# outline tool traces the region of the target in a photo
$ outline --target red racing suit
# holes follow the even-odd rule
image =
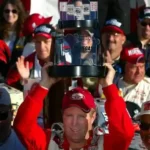
[[[19,137],[22,142],[26,147],[29,150],[58,150],[60,149],[69,150],[69,144],[66,139],[64,135],[64,139],[61,145],[61,149],[59,146],[59,142],[55,137],[51,138],[52,132],[52,130],[48,130],[48,129],[43,130],[37,123],[37,118],[43,106],[43,101],[48,92],[48,90],[42,87],[38,84],[36,85],[38,86],[34,86],[30,91],[24,102],[21,104],[14,122],[14,128]],[[104,137],[103,149],[106,150],[127,150],[130,143],[134,134],[134,130],[133,127],[132,122],[126,110],[126,106],[124,100],[119,96],[117,87],[113,84],[109,86],[104,88],[103,89],[103,90],[107,100],[105,104],[105,107],[108,118],[108,124],[109,134],[105,134]],[[90,137],[90,138],[91,139],[87,140],[87,145],[82,149],[87,150],[89,149],[87,148],[91,148],[91,142],[92,138]],[[57,149],[50,146],[52,142],[52,145],[58,146],[59,147]],[[97,150],[102,150],[98,148]]]

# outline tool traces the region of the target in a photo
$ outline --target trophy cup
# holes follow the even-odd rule
[[[64,1],[64,0],[59,2],[60,15],[60,19],[58,25],[59,29],[61,29],[65,32],[59,34],[58,32],[56,35],[55,49],[54,56],[54,65],[50,67],[49,71],[49,75],[51,76],[60,77],[74,77],[72,78],[81,77],[105,77],[107,70],[103,65],[102,56],[102,54],[100,50],[100,40],[94,37],[93,30],[96,30],[98,27],[98,15],[97,17],[98,11],[98,3],[97,1],[81,0],[72,0]]]

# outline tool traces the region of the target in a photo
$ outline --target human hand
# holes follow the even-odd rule
[[[20,56],[22,57],[19,57],[17,62],[16,63],[17,69],[22,79],[25,80],[29,78],[30,72],[29,66],[29,62],[25,62],[24,58],[25,60],[24,56]]]
[[[106,87],[112,84],[113,84],[113,80],[115,75],[115,71],[111,64],[107,63],[105,63],[104,66],[107,67],[108,71],[108,72],[105,78],[101,78],[100,81],[101,86],[102,84],[102,87]]]
[[[106,51],[103,57],[104,57],[104,62],[107,63],[113,64],[113,61],[110,53],[109,50],[106,50]]]

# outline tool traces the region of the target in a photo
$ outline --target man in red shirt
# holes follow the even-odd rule
[[[74,150],[86,150],[90,149],[97,150],[127,150],[133,136],[134,132],[132,123],[128,114],[126,110],[126,106],[124,100],[119,96],[117,87],[113,84],[113,80],[115,73],[113,67],[109,64],[104,64],[108,69],[108,73],[105,79],[101,79],[101,83],[103,87],[103,90],[107,100],[105,106],[106,112],[108,116],[108,122],[109,134],[104,135],[104,144],[103,141],[103,130],[98,127],[94,129],[92,127],[93,121],[94,123],[96,113],[95,112],[96,107],[92,96],[89,91],[86,90],[79,87],[67,92],[64,96],[62,103],[62,109],[63,123],[64,124],[60,123],[53,125],[51,130],[44,130],[38,126],[36,120],[39,113],[42,108],[43,103],[44,99],[48,92],[48,89],[60,79],[49,77],[47,73],[47,69],[52,63],[47,63],[42,69],[42,78],[40,82],[35,86],[31,90],[25,100],[19,108],[18,113],[14,122],[14,127],[18,135],[22,141],[25,145],[27,149],[33,150],[37,149],[44,150],[58,150],[62,149],[67,150],[71,149]],[[25,63],[21,62],[25,60],[21,60],[16,64],[19,66]]]

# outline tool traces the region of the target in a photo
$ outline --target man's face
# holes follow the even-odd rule
[[[138,83],[144,78],[145,74],[145,63],[143,62],[139,62],[135,64],[133,64],[128,62],[125,64],[125,68],[124,79],[127,83],[132,84],[136,84]]]
[[[35,37],[35,46],[37,55],[39,59],[44,60],[49,60],[49,59],[51,52],[51,48],[52,40],[50,37],[49,39],[45,37],[38,35],[36,36]]]
[[[107,49],[110,53],[113,60],[114,60],[119,57],[122,50],[122,47],[124,43],[126,38],[125,37],[123,34],[113,31],[110,31],[102,33],[102,44],[104,48],[104,51],[107,51]]]
[[[92,47],[93,41],[92,37],[91,37],[87,31],[81,31],[81,35],[82,41],[81,43],[83,47]]]
[[[85,137],[89,130],[91,130],[91,127],[93,122],[95,118],[90,116],[90,114],[88,113],[83,112],[80,108],[76,107],[71,107],[66,109],[65,108],[63,115],[63,119],[65,135],[67,137],[68,141],[75,143],[80,143],[84,141],[85,139]]]
[[[139,20],[138,23],[137,28],[138,26],[138,31],[140,38],[146,39],[150,39],[150,19],[144,19],[144,20],[140,22]]]
[[[5,105],[0,105],[0,142],[4,141],[4,140],[8,135],[10,132],[11,128],[12,114],[10,107]]]
[[[141,127],[140,132],[141,138],[144,144],[148,149],[149,150],[150,150],[150,115],[142,115],[140,120],[141,122]],[[146,129],[147,126],[149,129]]]

